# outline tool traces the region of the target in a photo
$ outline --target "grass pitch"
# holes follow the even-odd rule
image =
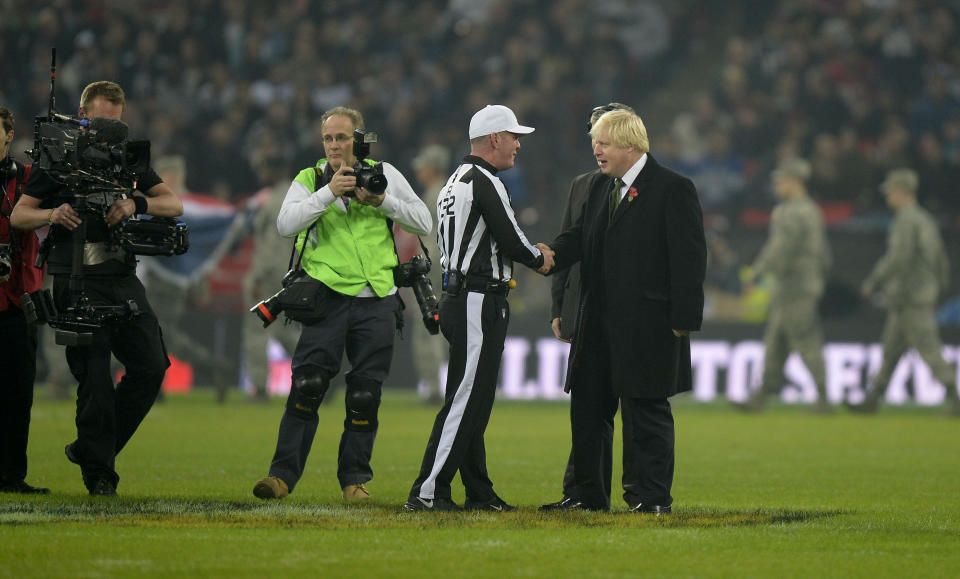
[[[52,487],[53,494],[43,497],[0,496],[0,577],[275,576],[362,577],[453,576],[457,577],[762,576],[898,576],[950,577],[960,575],[960,420],[945,418],[935,409],[883,409],[878,416],[812,415],[799,408],[775,406],[762,416],[743,415],[723,403],[702,405],[682,396],[674,399],[677,439],[674,514],[658,518],[628,514],[615,485],[613,513],[541,514],[535,506],[560,498],[560,480],[569,448],[568,405],[559,403],[497,401],[487,432],[488,467],[500,496],[521,508],[513,513],[404,513],[400,508],[416,475],[435,412],[405,392],[386,391],[373,463],[372,500],[365,504],[344,504],[335,478],[336,452],[343,420],[342,399],[320,408],[321,422],[306,472],[295,493],[283,501],[263,502],[252,497],[253,482],[267,473],[284,401],[260,405],[235,400],[219,406],[206,391],[158,403],[118,460],[119,498],[88,497],[77,468],[65,459],[62,446],[74,438],[73,401],[52,401],[38,393],[31,430],[29,483]],[[453,497],[460,503],[464,496],[457,480]]]

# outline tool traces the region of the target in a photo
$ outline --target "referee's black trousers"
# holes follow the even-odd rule
[[[451,498],[451,482],[458,470],[465,488],[467,501],[484,502],[496,497],[486,466],[484,434],[494,402],[505,337],[509,321],[509,306],[505,295],[464,291],[456,295],[444,295],[440,305],[441,331],[451,345],[444,404],[436,417],[423,459],[420,473],[410,492],[410,498],[420,497],[427,500]]]
[[[26,477],[28,436],[36,370],[37,333],[35,326],[28,324],[22,310],[12,305],[9,309],[0,312],[0,398],[0,483],[12,483],[20,481]]]

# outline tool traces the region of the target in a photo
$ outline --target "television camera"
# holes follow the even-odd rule
[[[29,321],[36,324],[46,323],[56,329],[56,342],[62,345],[88,345],[92,338],[92,331],[107,323],[131,319],[140,313],[134,301],[119,305],[94,304],[84,293],[82,272],[89,217],[103,219],[117,200],[132,198],[132,185],[150,166],[150,142],[143,140],[128,140],[128,127],[122,120],[107,118],[76,118],[56,113],[54,99],[56,52],[54,47],[52,56],[49,106],[47,116],[36,116],[34,123],[34,148],[28,152],[35,168],[39,168],[60,185],[64,202],[69,202],[81,218],[81,224],[72,231],[72,254],[70,281],[70,306],[59,312],[48,289],[23,295],[24,310]],[[189,249],[187,225],[171,218],[140,219],[133,216],[112,229],[105,247],[107,251],[136,255],[180,255]],[[50,248],[48,235],[37,259],[36,267],[42,267]]]

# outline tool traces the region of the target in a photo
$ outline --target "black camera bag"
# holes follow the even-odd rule
[[[334,292],[321,282],[304,273],[290,283],[278,298],[279,302],[287,319],[303,323],[315,323],[321,321],[327,316],[335,302]]]

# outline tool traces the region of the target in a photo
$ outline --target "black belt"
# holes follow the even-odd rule
[[[450,295],[457,295],[464,290],[473,292],[506,296],[508,295],[510,288],[508,281],[498,280],[491,278],[476,276],[464,275],[457,272],[448,272],[444,274],[444,292]]]

